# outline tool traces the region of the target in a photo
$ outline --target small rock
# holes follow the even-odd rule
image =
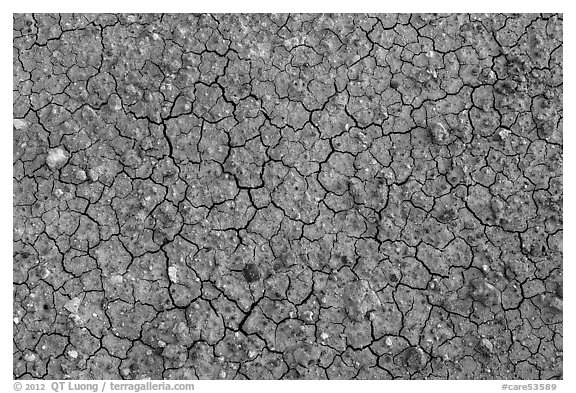
[[[130,374],[130,370],[129,368],[125,368],[121,370],[121,374],[124,376],[128,376]]]
[[[162,348],[166,347],[167,344],[164,341],[160,340],[159,339],[158,343],[157,343],[160,348]]]
[[[168,275],[171,282],[176,283],[178,282],[178,275],[177,268],[174,266],[170,266],[168,269]]]
[[[42,270],[42,271],[41,275],[43,279],[46,279],[51,273],[51,271],[45,267]]]
[[[77,180],[82,182],[86,180],[87,179],[87,175],[85,171],[83,170],[78,170],[76,173],[76,178]]]
[[[354,321],[359,322],[363,321],[368,316],[370,311],[378,311],[382,306],[376,293],[372,290],[368,281],[364,280],[348,283],[344,289],[343,296],[345,311]]]
[[[391,338],[389,337],[387,337],[386,340],[386,345],[390,347],[391,347],[393,343]]]
[[[447,140],[449,136],[449,133],[442,123],[437,122],[437,123],[432,126],[430,130],[432,137],[433,141],[438,144],[443,142]]]
[[[24,358],[27,362],[34,362],[36,359],[36,355],[32,353],[29,353],[25,355]]]
[[[502,128],[498,133],[499,137],[500,135],[501,140],[504,140],[508,138],[508,137],[511,133],[511,131],[507,129]]]
[[[117,94],[113,94],[109,97],[108,102],[108,107],[114,111],[118,111],[122,108],[122,104],[121,99]]]
[[[481,341],[481,345],[484,350],[490,353],[491,352],[493,351],[493,345],[487,338],[483,338]]]
[[[78,352],[75,350],[70,350],[68,353],[68,354],[71,358],[76,359],[78,356]]]
[[[28,122],[24,120],[20,119],[13,119],[13,127],[17,129],[18,130],[20,130],[24,128],[28,125]]]
[[[123,276],[121,275],[114,275],[110,278],[110,282],[113,284],[122,284],[123,282]]]
[[[221,371],[219,375],[219,376],[221,379],[225,379],[227,375],[225,371]]]
[[[77,314],[73,314],[75,313],[71,314],[70,313],[70,317],[77,326],[81,326],[84,324],[84,320]]]
[[[329,335],[325,332],[323,332],[320,336],[322,340],[327,340],[329,337]]]
[[[94,182],[95,182],[99,180],[100,170],[98,169],[90,169],[88,173],[89,179]]]
[[[173,333],[177,334],[182,333],[186,330],[187,325],[183,322],[179,322],[179,323],[175,325],[173,329]]]
[[[47,165],[51,168],[55,168],[59,166],[65,162],[68,158],[64,149],[60,147],[56,147],[58,148],[50,149],[48,153],[46,160]]]
[[[14,325],[15,324],[19,324],[20,321],[18,317],[17,317],[13,318]]]
[[[77,314],[78,312],[81,301],[78,297],[75,297],[72,299],[64,305],[64,308],[73,314]]]

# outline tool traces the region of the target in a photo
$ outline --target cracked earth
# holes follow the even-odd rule
[[[13,219],[13,376],[21,379],[562,379],[562,189],[563,59],[562,15],[527,14],[365,15],[190,15],[16,14],[13,26]]]

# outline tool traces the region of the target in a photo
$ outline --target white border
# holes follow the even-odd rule
[[[565,201],[571,201],[575,198],[574,185],[571,175],[576,172],[576,155],[570,150],[575,147],[574,120],[574,92],[576,87],[574,76],[570,71],[576,70],[574,59],[574,39],[576,35],[572,7],[561,1],[537,1],[483,0],[473,2],[457,1],[354,1],[305,0],[270,1],[197,1],[167,2],[155,1],[151,2],[118,0],[102,0],[83,2],[77,0],[59,1],[43,1],[37,0],[18,2],[6,0],[10,3],[0,5],[3,34],[1,40],[3,58],[1,62],[3,82],[2,99],[2,119],[5,129],[0,135],[2,184],[11,184],[12,165],[10,161],[12,156],[12,95],[8,92],[12,82],[12,13],[31,12],[215,12],[223,13],[236,12],[498,12],[562,12],[564,16],[564,68],[565,72],[564,107],[570,109],[564,121],[564,146],[567,146],[564,163],[565,180],[564,185]],[[401,391],[493,392],[501,391],[502,382],[496,381],[278,381],[223,382],[195,381],[196,391],[231,391],[270,392],[270,388],[285,391],[301,390],[306,391],[316,390],[345,391],[361,389],[365,391]],[[0,267],[2,310],[0,322],[0,391],[12,391],[12,267],[12,194],[1,193],[2,203],[1,247],[2,257]],[[570,333],[576,332],[574,303],[575,292],[570,279],[575,278],[576,251],[568,247],[564,251],[564,283],[564,333],[564,375],[565,381],[553,381],[558,386],[557,391],[576,391],[575,375],[574,338]],[[564,205],[565,243],[570,244],[575,241],[574,232],[575,207],[569,203]],[[521,384],[530,381],[516,381]]]

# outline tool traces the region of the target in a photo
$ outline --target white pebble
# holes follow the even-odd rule
[[[19,119],[13,119],[13,127],[17,129],[18,130],[20,130],[26,127],[28,124],[25,120]]]
[[[51,168],[54,168],[58,166],[67,160],[67,158],[68,158],[64,149],[60,147],[57,148],[51,149],[50,149],[47,156],[46,161],[47,165]]]
[[[498,133],[501,139],[504,140],[511,134],[511,131],[503,128]]]
[[[110,278],[110,282],[114,284],[122,284],[123,282],[123,276],[121,275],[114,275]]]
[[[171,282],[176,283],[178,282],[178,275],[177,268],[174,266],[170,266],[168,269],[168,275]]]
[[[36,359],[36,355],[32,353],[31,353],[24,355],[24,359],[28,362],[34,362]]]
[[[64,308],[70,312],[70,313],[77,314],[78,312],[81,301],[78,297],[75,297],[72,299],[64,305]]]

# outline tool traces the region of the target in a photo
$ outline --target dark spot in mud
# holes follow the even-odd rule
[[[402,360],[407,367],[413,370],[417,370],[423,367],[424,361],[423,354],[421,350],[417,348],[413,347],[408,347],[404,352],[402,356]]]
[[[259,280],[261,276],[258,268],[255,264],[249,263],[248,263],[242,271],[243,275],[247,282],[251,283]]]

